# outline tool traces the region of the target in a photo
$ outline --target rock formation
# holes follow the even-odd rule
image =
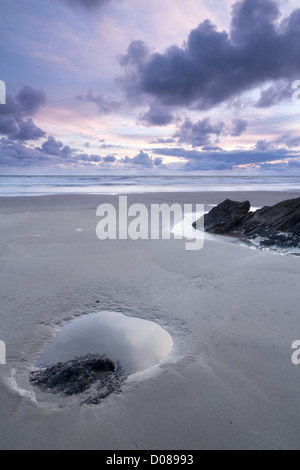
[[[97,355],[90,354],[84,357],[75,359],[65,363],[59,363],[47,368],[32,372],[30,376],[30,381],[34,386],[38,386],[42,391],[66,396],[79,395],[87,392],[90,396],[82,403],[92,404],[96,404],[100,403],[101,399],[105,398],[110,394],[120,390],[120,386],[127,377],[121,372],[120,374],[116,373],[115,364],[107,358]],[[94,385],[93,389],[90,388]]]
[[[232,201],[228,199],[211,210],[209,213],[204,216],[204,223],[205,231],[212,233],[221,234],[229,233],[236,228],[249,212],[251,207],[249,201],[241,202],[243,203]],[[197,221],[194,225],[195,229],[197,226]]]
[[[255,212],[250,212],[250,205],[249,201],[243,202],[238,202],[226,200],[204,216],[204,227],[207,232],[219,234],[235,234],[247,239],[252,240],[260,237],[260,246],[272,246],[282,248],[293,248],[300,247],[300,198],[284,201],[271,207],[265,207]],[[197,221],[194,225],[196,229],[198,225]]]

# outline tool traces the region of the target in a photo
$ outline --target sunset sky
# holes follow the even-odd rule
[[[243,0],[239,2],[228,0],[93,0],[1,0],[0,79],[6,83],[6,104],[0,104],[0,174],[74,174],[136,173],[140,174],[187,173],[298,174],[300,170],[300,104],[293,103],[293,83],[300,78],[300,17],[299,0]]]

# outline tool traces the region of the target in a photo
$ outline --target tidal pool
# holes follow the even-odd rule
[[[82,357],[88,354],[97,354],[104,355],[121,366],[124,372],[129,375],[145,370],[156,365],[172,351],[173,341],[169,333],[154,322],[126,316],[121,313],[104,311],[80,317],[64,325],[56,337],[45,350],[37,362],[36,367],[48,367],[61,362],[67,362],[78,357]]]

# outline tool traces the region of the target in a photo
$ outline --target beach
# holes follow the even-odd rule
[[[96,211],[99,204],[118,204],[118,195],[94,195],[59,194],[31,197],[0,197],[0,286],[1,308],[0,339],[6,343],[6,365],[0,365],[0,449],[194,450],[206,449],[300,449],[298,432],[300,411],[298,393],[300,382],[299,367],[292,363],[292,342],[300,340],[299,321],[299,257],[252,249],[239,243],[237,239],[219,236],[205,241],[203,249],[196,251],[185,251],[185,240],[99,240],[96,235],[97,218]],[[112,311],[155,322],[169,332],[175,342],[172,352],[156,366],[128,377],[119,394],[112,394],[96,406],[81,405],[77,397],[68,398],[41,393],[30,385],[29,376],[39,357],[64,324],[75,318],[99,311]],[[204,204],[208,208],[228,198],[240,201],[249,199],[255,208],[300,196],[298,191],[196,192],[130,194],[128,200],[130,204]]]

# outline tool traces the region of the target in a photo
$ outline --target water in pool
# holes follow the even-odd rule
[[[96,354],[105,355],[112,360],[120,364],[125,373],[129,375],[149,368],[159,363],[172,350],[173,340],[169,333],[154,322],[126,316],[121,313],[104,311],[80,317],[64,325],[59,333],[42,354],[37,363],[37,367],[46,367],[90,354]]]

